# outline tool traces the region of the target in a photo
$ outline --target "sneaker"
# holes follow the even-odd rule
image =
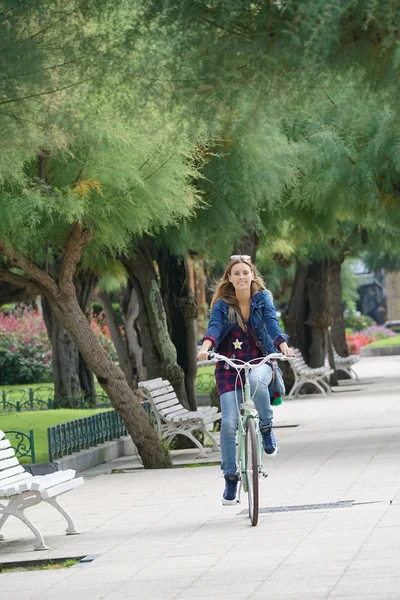
[[[239,478],[238,475],[233,476],[225,476],[225,488],[223,493],[222,504],[225,505],[233,505],[237,503],[236,495],[237,493],[237,487]]]
[[[272,423],[261,429],[263,448],[265,452],[269,458],[276,456],[279,450],[279,447],[274,435],[272,427]]]

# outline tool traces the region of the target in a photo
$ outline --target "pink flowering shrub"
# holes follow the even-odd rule
[[[52,378],[51,358],[52,353],[43,319],[39,312],[27,308],[14,310],[10,315],[0,311],[0,384],[5,385],[50,382]]]
[[[371,337],[360,332],[350,332],[346,331],[346,340],[349,350],[350,354],[360,354],[360,348],[372,342],[372,341],[376,341],[376,338]]]
[[[388,337],[392,337],[396,335],[396,333],[389,329],[383,326],[372,325],[359,332],[355,332],[351,330],[346,330],[346,340],[351,354],[360,354],[360,348],[378,340],[380,340]]]
[[[44,321],[40,313],[31,309],[19,307],[8,313],[0,310],[0,385],[5,385],[37,383],[46,383],[52,381],[52,367],[51,363],[52,351]],[[91,327],[99,339],[103,347],[112,360],[117,361],[117,356],[103,312],[91,319]]]

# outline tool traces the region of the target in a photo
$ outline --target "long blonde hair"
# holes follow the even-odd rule
[[[251,283],[251,296],[262,290],[266,290],[264,282],[260,274],[250,260],[241,256],[230,260],[222,276],[216,283],[211,303],[211,310],[217,301],[221,299],[229,304],[229,310],[228,317],[230,322],[238,322],[239,326],[245,331],[246,327],[241,316],[241,312],[237,300],[234,287],[229,278],[232,269],[236,264],[241,263],[247,264],[251,270],[253,275],[253,279]]]

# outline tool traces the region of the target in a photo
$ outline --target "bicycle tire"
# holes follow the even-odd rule
[[[253,417],[249,417],[246,424],[245,465],[248,491],[249,516],[252,526],[256,526],[258,522],[259,510],[259,488],[257,438],[255,425]]]

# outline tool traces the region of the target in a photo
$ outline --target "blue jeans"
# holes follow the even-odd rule
[[[235,391],[226,392],[220,396],[221,415],[220,447],[222,460],[221,469],[225,476],[231,476],[237,474],[236,449],[236,432],[238,424],[238,407],[243,393],[240,387]],[[272,378],[272,371],[269,365],[265,364],[250,372],[249,378],[251,389],[251,393],[259,415],[260,428],[270,425],[273,419],[273,411],[271,407],[268,386]]]

